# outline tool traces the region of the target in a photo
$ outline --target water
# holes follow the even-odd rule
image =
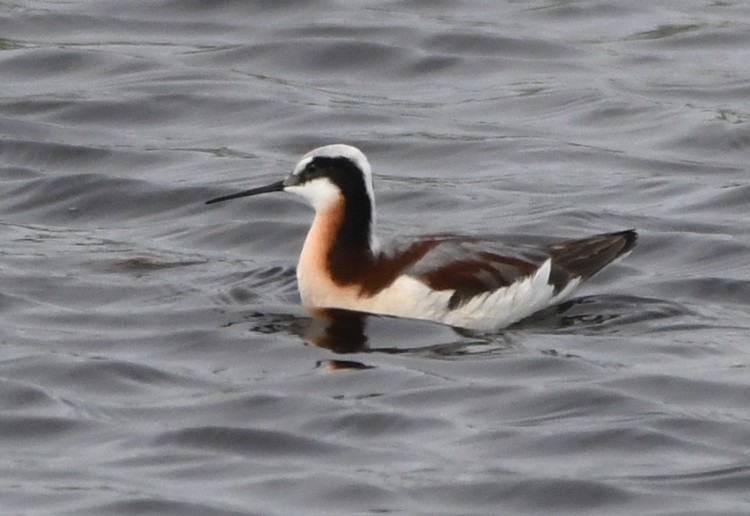
[[[750,512],[750,359],[749,127],[750,6],[743,2],[374,1],[37,1],[0,3],[0,443],[0,504],[3,514],[196,514],[740,514]],[[293,268],[312,212],[288,196],[271,195],[207,207],[205,199],[283,178],[301,153],[333,141],[355,144],[368,154],[375,170],[380,235],[454,231],[531,238],[574,237],[635,226],[642,235],[635,253],[596,276],[574,301],[496,336],[474,335],[429,323],[384,318],[313,320],[299,307]]]

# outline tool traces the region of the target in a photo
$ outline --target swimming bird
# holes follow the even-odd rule
[[[303,305],[308,309],[335,308],[378,314],[436,321],[451,326],[482,331],[497,331],[567,298],[579,284],[634,247],[637,237],[634,229],[541,245],[511,246],[487,237],[444,234],[430,235],[385,246],[381,245],[375,234],[376,216],[371,167],[367,158],[359,149],[343,143],[318,147],[304,155],[285,179],[271,184],[212,199],[207,204],[266,193],[284,191],[300,196],[314,208],[315,216],[304,243],[297,267],[297,282]]]

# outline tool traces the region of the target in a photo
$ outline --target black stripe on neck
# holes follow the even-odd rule
[[[342,221],[336,232],[334,243],[328,255],[328,264],[332,275],[337,282],[348,283],[355,281],[363,265],[372,260],[372,251],[370,247],[373,221],[372,217],[373,205],[368,193],[363,173],[353,161],[344,157],[317,157],[311,162],[317,171],[317,175],[328,177],[341,191],[344,199],[344,212]]]

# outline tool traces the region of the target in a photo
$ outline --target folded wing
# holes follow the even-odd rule
[[[633,230],[603,234],[583,239],[569,240],[542,246],[510,246],[490,239],[443,236],[429,237],[427,250],[405,268],[403,272],[423,282],[435,290],[454,290],[449,302],[450,310],[459,307],[478,295],[506,287],[532,276],[550,259],[551,263],[548,284],[553,286],[556,295],[574,280],[584,281],[615,259],[630,251],[634,245],[637,237]]]

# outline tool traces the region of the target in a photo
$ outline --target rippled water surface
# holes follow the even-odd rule
[[[750,514],[750,180],[750,4],[740,1],[295,1],[0,1],[0,505],[4,515],[406,514]],[[311,147],[334,142],[354,143],[367,153],[375,171],[380,236],[426,232],[496,233],[525,239],[565,238],[634,227],[642,235],[634,252],[593,279],[572,301],[494,336],[474,335],[427,322],[336,314],[314,320],[300,308],[293,269],[311,216],[309,208],[281,193],[206,207],[205,199],[281,179]]]

